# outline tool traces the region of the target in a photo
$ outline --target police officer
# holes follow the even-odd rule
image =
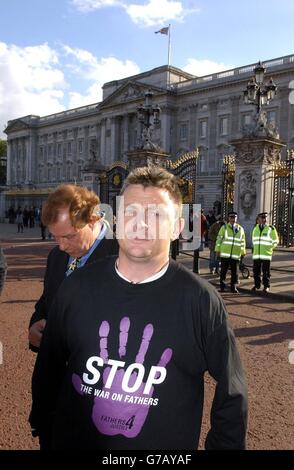
[[[270,264],[272,259],[273,249],[278,245],[278,234],[276,229],[273,225],[269,225],[267,221],[268,213],[266,212],[258,213],[257,223],[252,232],[253,260],[254,286],[251,291],[259,290],[261,286],[261,269],[263,273],[263,292],[269,292],[270,284]]]
[[[237,212],[231,211],[228,215],[228,223],[224,224],[219,231],[216,242],[215,251],[220,256],[221,262],[220,287],[220,291],[224,293],[226,276],[229,266],[231,269],[231,292],[238,293],[237,285],[238,283],[238,276],[237,271],[240,258],[246,254],[246,248],[245,233],[243,227],[237,223]]]

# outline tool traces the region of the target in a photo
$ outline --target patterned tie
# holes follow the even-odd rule
[[[74,258],[71,263],[70,263],[66,272],[66,276],[69,276],[72,272],[78,268],[79,260],[80,262],[80,257],[76,258]]]

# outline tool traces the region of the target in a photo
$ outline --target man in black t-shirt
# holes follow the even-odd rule
[[[223,301],[212,286],[169,258],[170,241],[177,239],[183,227],[181,215],[181,195],[175,177],[160,167],[136,168],[127,178],[122,190],[123,199],[118,205],[117,234],[120,248],[118,258],[95,263],[76,271],[64,281],[51,309],[33,376],[33,406],[30,422],[38,434],[50,428],[53,449],[109,450],[166,449],[194,449],[198,446],[203,408],[204,374],[207,370],[217,383],[211,415],[211,426],[206,439],[206,449],[244,449],[247,418],[247,390],[234,335],[228,323],[228,317]]]

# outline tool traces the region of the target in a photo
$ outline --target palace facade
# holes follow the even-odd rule
[[[117,162],[128,164],[128,152],[136,148],[139,136],[139,125],[137,117],[137,107],[144,102],[145,93],[150,89],[153,94],[153,103],[160,106],[160,125],[154,130],[152,140],[174,160],[189,151],[199,149],[197,176],[197,202],[208,210],[221,201],[222,187],[222,162],[224,155],[234,153],[229,141],[242,137],[242,126],[250,124],[255,112],[254,106],[244,104],[243,93],[249,79],[253,76],[256,63],[202,77],[195,77],[175,67],[162,66],[134,76],[106,83],[103,87],[103,98],[101,102],[43,117],[31,115],[9,121],[5,130],[8,142],[7,169],[6,208],[28,205],[38,207],[56,185],[67,182],[83,184],[83,170],[94,165],[107,169]],[[278,88],[277,95],[266,108],[268,122],[278,128],[280,136],[290,150],[294,145],[294,108],[289,101],[289,84],[294,78],[294,55],[268,60],[262,64],[266,67],[265,80],[272,77]]]

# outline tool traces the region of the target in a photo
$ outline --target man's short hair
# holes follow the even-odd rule
[[[51,193],[42,209],[42,223],[46,226],[57,223],[60,210],[68,208],[71,222],[73,227],[77,228],[82,228],[89,223],[94,214],[99,220],[99,207],[100,201],[98,196],[92,191],[84,187],[76,185],[65,184],[59,186],[55,191]]]
[[[153,187],[166,190],[175,203],[181,206],[182,202],[182,195],[179,186],[177,177],[163,168],[155,165],[148,165],[150,166],[136,168],[131,172],[125,180],[120,194],[123,195],[127,188],[131,185],[142,185],[144,188],[149,187]]]

